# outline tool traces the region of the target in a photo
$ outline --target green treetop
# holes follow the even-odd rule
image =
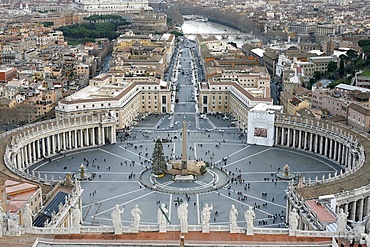
[[[159,138],[156,141],[152,155],[152,172],[157,175],[162,174],[163,174],[166,169],[166,160],[164,154],[162,142]]]

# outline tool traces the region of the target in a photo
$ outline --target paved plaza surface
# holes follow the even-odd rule
[[[245,226],[244,211],[250,206],[255,208],[256,218],[254,224],[258,227],[285,227],[285,213],[286,203],[285,192],[289,181],[276,180],[276,173],[288,164],[293,172],[314,180],[316,176],[320,178],[341,169],[338,165],[319,156],[315,156],[307,152],[276,147],[266,147],[246,144],[246,137],[227,120],[223,120],[223,114],[208,115],[203,119],[196,110],[196,80],[199,76],[192,67],[196,63],[191,42],[185,42],[181,45],[182,53],[176,56],[174,65],[180,63],[184,73],[170,74],[168,76],[175,79],[179,86],[178,93],[178,103],[174,104],[172,115],[149,115],[130,131],[129,137],[119,133],[115,144],[75,151],[52,157],[50,162],[43,162],[33,165],[29,170],[44,176],[64,179],[66,173],[76,173],[82,163],[87,167],[88,171],[97,174],[92,180],[81,181],[81,185],[84,190],[82,197],[84,225],[112,225],[110,213],[117,204],[125,208],[122,218],[123,225],[127,226],[131,224],[131,209],[137,204],[142,212],[141,225],[152,225],[157,223],[157,212],[159,204],[164,202],[169,211],[168,216],[171,224],[179,225],[176,209],[181,200],[189,202],[188,220],[190,225],[200,224],[200,213],[205,203],[213,206],[210,225],[228,225],[231,205],[235,205],[238,210],[238,226]],[[214,163],[217,168],[222,168],[224,174],[214,173],[210,167],[207,173],[193,182],[174,182],[167,178],[157,179],[159,185],[170,187],[170,191],[162,192],[144,187],[140,180],[140,174],[150,167],[150,161],[156,138],[169,140],[163,144],[165,156],[169,159],[181,157],[182,139],[181,130],[183,121],[186,121],[187,135],[187,154],[189,159],[197,159]],[[226,186],[212,191],[213,181],[226,181]],[[198,190],[199,186],[209,186],[209,190]]]
[[[122,216],[123,225],[130,225],[131,219],[130,211],[137,203],[143,212],[141,224],[157,224],[156,214],[159,202],[165,203],[169,211],[169,218],[172,224],[179,224],[176,211],[178,200],[189,200],[189,224],[200,224],[200,213],[205,202],[213,205],[211,224],[227,225],[229,221],[229,210],[233,203],[239,210],[238,222],[240,226],[245,225],[243,210],[251,206],[255,207],[256,216],[255,225],[262,227],[285,227],[284,218],[280,218],[279,214],[284,217],[286,204],[285,191],[289,182],[280,180],[276,181],[275,174],[287,163],[293,172],[301,174],[312,179],[323,174],[333,173],[341,167],[323,158],[302,151],[271,147],[266,147],[243,144],[245,138],[241,138],[238,130],[231,129],[223,133],[211,131],[190,132],[188,136],[188,153],[189,157],[210,161],[227,170],[230,179],[241,175],[242,182],[238,181],[229,184],[225,187],[215,191],[185,195],[172,193],[161,193],[142,186],[139,182],[140,173],[148,166],[156,138],[172,138],[172,142],[164,143],[164,151],[166,156],[181,156],[181,142],[180,129],[171,131],[155,130],[143,132],[133,130],[129,138],[125,141],[120,138],[117,144],[83,150],[54,157],[51,162],[45,162],[34,165],[31,169],[44,175],[64,178],[65,174],[77,172],[81,163],[87,164],[89,160],[88,171],[96,173],[96,177],[91,180],[82,181],[81,185],[84,190],[82,199],[83,205],[83,216],[85,225],[112,225],[110,214],[116,204],[126,208]],[[176,183],[171,181],[167,184],[184,188],[189,186],[185,183]],[[268,215],[274,215],[279,216],[274,220]],[[267,193],[266,197],[261,195]],[[263,226],[262,221],[266,222]],[[226,156],[227,160],[223,161]]]

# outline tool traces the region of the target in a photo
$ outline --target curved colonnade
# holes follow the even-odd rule
[[[308,209],[304,204],[304,200],[330,194],[335,195],[337,202],[337,213],[341,207],[349,214],[349,219],[356,220],[368,215],[370,204],[369,198],[370,194],[370,166],[369,161],[365,157],[365,152],[370,149],[370,139],[368,134],[344,126],[315,119],[298,117],[281,114],[275,114],[275,145],[295,149],[299,149],[322,156],[337,162],[344,167],[340,173],[329,174],[327,177],[317,178],[313,181],[303,178],[300,184],[295,189],[291,185],[288,190],[289,205],[287,212],[294,207]],[[3,169],[3,173],[13,176],[8,170],[19,176],[43,183],[48,182],[47,178],[37,177],[28,173],[28,167],[41,160],[46,159],[61,152],[101,145],[108,143],[112,144],[116,142],[116,120],[108,115],[92,115],[60,120],[56,119],[22,127],[0,135],[2,142],[1,146],[5,149],[3,162],[9,170]],[[322,230],[323,228],[313,214],[308,212],[308,217],[312,221],[303,222],[300,228],[310,230]]]
[[[314,119],[291,116],[281,114],[276,116],[275,125],[275,145],[296,149],[300,149],[324,157],[340,164],[343,168],[339,173],[329,174],[325,177],[306,180],[304,177],[300,179],[295,189],[292,185],[288,188],[289,204],[287,213],[294,207],[305,213],[306,221],[302,221],[299,229],[318,230],[324,230],[325,226],[320,223],[317,216],[309,211],[309,206],[305,204],[305,200],[316,199],[321,196],[332,195],[336,198],[336,206],[335,213],[338,213],[341,207],[348,216],[348,220],[361,220],[369,214],[370,204],[370,176],[369,171],[370,167],[370,163],[365,154],[370,148],[370,135],[337,123],[318,120]]]
[[[47,178],[42,178],[29,173],[27,168],[31,165],[37,162],[62,153],[74,150],[95,146],[99,146],[107,144],[114,144],[116,141],[116,120],[108,115],[90,115],[60,120],[56,119],[45,121],[44,122],[25,126],[5,133],[0,136],[5,147],[4,160],[5,166],[16,174],[26,178],[40,182],[48,182]]]

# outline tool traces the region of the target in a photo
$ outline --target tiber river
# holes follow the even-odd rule
[[[197,33],[202,34],[223,33],[231,32],[232,33],[236,33],[239,31],[237,30],[227,26],[212,22],[204,22],[192,20],[185,20],[183,25],[182,26],[182,30],[185,35],[190,33],[191,34]],[[238,47],[241,48],[241,47],[245,42],[246,34],[241,33],[242,39],[236,39],[235,36],[229,36],[228,39],[223,39],[223,41],[228,42],[233,42],[237,43]],[[217,35],[216,38],[221,39],[222,37]]]

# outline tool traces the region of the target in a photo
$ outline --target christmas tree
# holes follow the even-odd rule
[[[166,160],[164,155],[162,141],[158,138],[156,141],[152,155],[152,172],[157,175],[163,174],[166,169]]]

